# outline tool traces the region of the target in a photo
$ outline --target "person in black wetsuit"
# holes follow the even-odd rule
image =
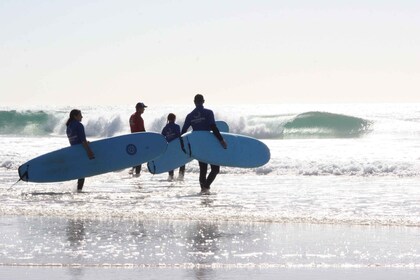
[[[204,108],[204,103],[205,101],[203,95],[199,94],[194,96],[194,101],[196,108],[191,112],[187,115],[183,126],[181,132],[183,135],[191,125],[193,131],[212,131],[215,136],[219,141],[223,148],[226,149],[227,148],[227,144],[220,133],[220,132],[216,125],[213,111],[208,109]],[[220,170],[220,166],[216,165],[211,165],[211,170],[208,176],[207,175],[208,164],[204,162],[199,162],[200,171],[199,180],[200,184],[202,193],[208,193],[210,189],[211,184],[215,179]]]

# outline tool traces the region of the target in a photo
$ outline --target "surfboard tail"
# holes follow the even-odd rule
[[[28,181],[29,180],[28,175],[28,173],[29,165],[23,166],[25,165],[23,165],[19,167],[18,171],[20,179],[20,180],[24,181]]]
[[[150,173],[152,174],[156,174],[156,166],[154,162],[155,161],[150,161],[147,163],[147,167]]]

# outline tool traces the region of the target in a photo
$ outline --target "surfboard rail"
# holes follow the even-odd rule
[[[86,153],[82,145],[78,145],[70,146],[47,153],[34,158],[23,164],[18,169],[19,176],[23,181],[34,182],[57,182],[89,177],[130,167],[142,164],[158,157],[166,151],[167,147],[167,142],[163,135],[153,132],[139,132],[107,138],[90,142],[90,146],[96,157],[91,160],[87,157]]]

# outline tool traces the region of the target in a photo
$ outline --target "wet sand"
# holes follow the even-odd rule
[[[303,280],[326,279],[339,279],[343,280],[352,279],[364,280],[381,279],[418,279],[419,270],[409,269],[371,268],[348,269],[300,268],[236,268],[232,269],[220,268],[205,268],[201,269],[197,268],[188,269],[164,268],[94,268],[87,267],[79,268],[67,268],[11,267],[0,267],[0,277],[3,279],[30,279],[34,280],[55,279],[85,279],[89,280],[104,279],[124,279],[128,280],[149,279],[253,279],[299,279]]]
[[[108,219],[100,220],[39,217],[0,217],[1,234],[0,241],[0,279],[140,279],[252,279],[417,279],[420,272],[420,256],[418,252],[418,229],[414,227],[357,226],[278,223],[253,223],[218,221],[168,221]]]

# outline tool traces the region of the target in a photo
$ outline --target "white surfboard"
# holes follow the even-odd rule
[[[18,170],[19,176],[23,181],[34,182],[57,182],[83,178],[135,166],[146,162],[158,157],[166,151],[167,147],[167,142],[164,136],[158,133],[150,132],[141,132],[108,138],[90,142],[90,146],[96,158],[90,160],[87,156],[86,152],[82,145],[75,145],[60,149],[37,157],[21,165]]]
[[[154,174],[158,174],[170,171],[175,169],[188,163],[193,159],[183,150],[182,145],[182,139],[177,138],[168,143],[168,147],[164,154],[163,154],[158,158],[148,162],[147,166],[150,173]],[[229,127],[227,123],[223,121],[216,121],[216,125],[220,132],[229,132]]]
[[[259,167],[267,163],[270,159],[270,150],[264,143],[257,139],[237,134],[227,133],[221,133],[224,139],[227,143],[227,149],[223,148],[217,138],[211,132],[205,131],[193,131],[193,132],[186,134],[184,138],[184,145],[186,148],[188,155],[197,160],[211,164],[223,166],[249,168]]]

